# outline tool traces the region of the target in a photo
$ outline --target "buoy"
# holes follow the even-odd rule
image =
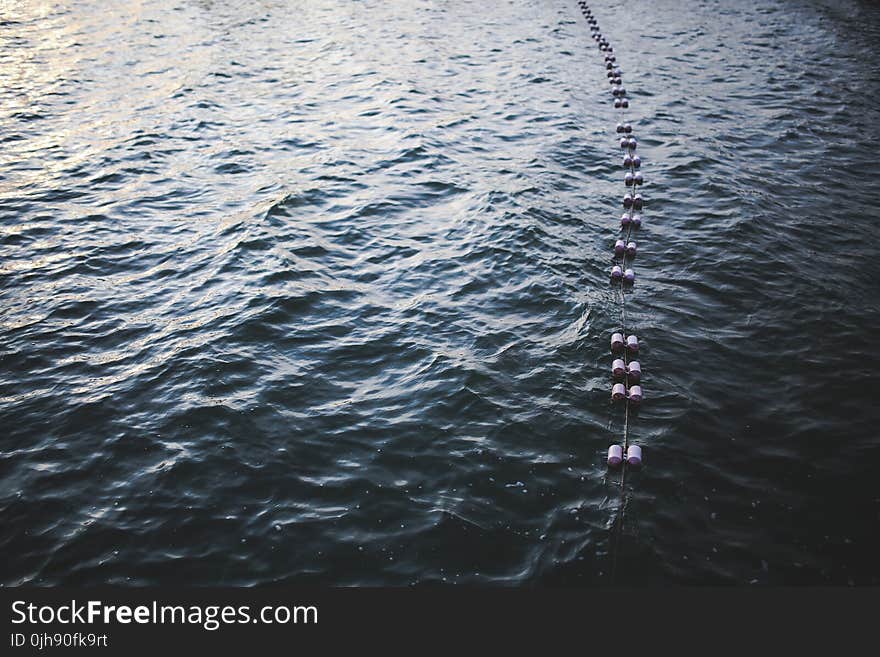
[[[620,101],[621,105],[620,104],[621,108],[628,108],[629,106],[628,100],[624,98]]]
[[[629,215],[630,214],[623,214],[620,219],[620,223],[623,228],[627,227],[630,223],[631,219]]]
[[[633,198],[630,194],[626,194],[623,198],[623,199],[622,203],[624,208],[628,209],[632,207],[633,205]]]
[[[623,274],[623,279],[625,283],[633,284],[635,277],[634,270],[628,267]]]
[[[621,256],[624,252],[626,247],[623,239],[617,239],[614,245],[614,252],[616,256]]]
[[[631,199],[632,207],[636,210],[641,210],[643,207],[643,199],[641,195],[637,194]]]
[[[623,137],[625,138],[621,138],[619,143],[620,147],[620,148],[624,150],[628,148],[628,142],[627,138]]]
[[[608,451],[607,462],[608,466],[614,468],[618,467],[622,464],[623,454],[622,446],[618,444],[614,444],[609,447]]]
[[[624,157],[623,162],[623,166],[626,168],[630,168],[632,165],[632,159],[631,155],[628,154]]]
[[[631,219],[631,223],[634,228],[640,228],[642,224],[642,219],[641,215],[637,214],[634,214]]]
[[[626,390],[625,386],[621,383],[615,383],[612,388],[612,400],[616,401],[620,401],[626,398]]]
[[[639,385],[634,385],[630,387],[629,394],[629,400],[632,402],[637,404],[641,402],[643,398],[641,386]]]
[[[642,465],[642,449],[637,445],[629,445],[626,456],[627,464],[632,467],[637,468]]]
[[[611,348],[612,352],[618,352],[623,348],[624,344],[624,336],[620,333],[613,333],[611,337]]]
[[[626,373],[626,365],[623,359],[615,359],[612,364],[612,372],[613,376],[619,379],[624,377]]]
[[[641,162],[640,156],[636,155],[633,155],[632,160],[632,166],[637,169],[640,168]]]
[[[625,245],[625,251],[627,255],[631,257],[635,257],[637,250],[637,244],[633,241],[631,241]]]
[[[631,124],[625,124],[624,127],[624,132],[628,134],[632,133],[632,128]]]
[[[610,276],[613,281],[620,281],[623,276],[622,270],[620,266],[614,265],[611,270]]]
[[[626,373],[629,378],[633,380],[633,382],[637,383],[640,381],[641,373],[641,369],[639,361],[632,360],[626,367]],[[621,358],[621,362],[623,362]]]
[[[633,335],[629,335],[626,339],[626,346],[629,352],[638,352],[639,348],[639,344],[637,336]]]
[[[634,182],[634,177],[632,173],[628,172],[625,175],[624,180],[625,186],[629,187],[633,186]]]
[[[638,186],[642,185],[644,181],[641,173],[636,173],[634,176],[633,180],[633,184]]]
[[[616,108],[620,108],[622,107],[622,103],[620,99],[615,99],[614,103],[614,107]]]
[[[628,137],[627,140],[627,147],[632,150],[636,150],[638,145],[637,140],[633,137]]]

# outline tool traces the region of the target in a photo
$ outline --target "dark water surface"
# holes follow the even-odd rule
[[[0,33],[0,584],[257,584],[283,582],[344,584],[483,583],[597,584],[622,583],[880,584],[880,414],[872,387],[880,364],[875,336],[880,323],[878,228],[880,113],[880,11],[876,3],[850,1],[627,0],[590,3],[623,67],[644,163],[646,210],[629,313],[643,343],[646,401],[631,435],[645,449],[646,468],[626,480],[623,528],[615,539],[621,501],[618,477],[606,475],[604,452],[620,435],[620,416],[609,402],[608,339],[620,309],[607,279],[623,176],[604,66],[574,1],[442,2],[417,1],[115,2],[5,4]]]

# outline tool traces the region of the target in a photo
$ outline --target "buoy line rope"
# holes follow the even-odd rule
[[[621,467],[619,511],[614,521],[611,550],[612,562],[610,575],[612,584],[616,576],[618,548],[621,536],[626,503],[625,488],[626,475],[629,467],[638,468],[642,466],[642,454],[640,446],[630,443],[630,407],[640,404],[643,398],[641,384],[641,363],[631,357],[639,352],[638,337],[627,332],[626,301],[627,288],[635,283],[635,274],[631,266],[637,251],[637,244],[631,240],[643,221],[640,214],[644,201],[638,189],[644,182],[640,172],[641,158],[636,154],[637,144],[631,124],[627,122],[624,113],[624,121],[617,124],[616,130],[620,138],[620,147],[625,153],[623,164],[626,171],[624,183],[627,190],[623,200],[624,213],[620,220],[622,238],[615,241],[611,281],[619,286],[620,300],[620,332],[613,332],[611,339],[611,352],[621,355],[612,362],[612,376],[615,381],[623,381],[612,385],[612,401],[623,401],[623,414],[622,445],[614,444],[609,447],[607,461],[609,468]],[[622,75],[611,45],[601,34],[597,21],[584,0],[579,0],[578,4],[604,57],[608,78],[611,83],[615,109],[627,110],[629,106],[626,90],[622,85]]]

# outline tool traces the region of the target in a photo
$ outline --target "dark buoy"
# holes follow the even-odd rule
[[[641,215],[637,214],[634,214],[631,219],[631,223],[634,228],[640,228],[642,224],[642,219]]]
[[[643,183],[643,177],[641,173],[636,173],[633,178],[633,184],[636,185],[642,185]]]
[[[630,194],[626,194],[623,198],[622,202],[624,209],[629,209],[634,206],[633,205],[633,198]]]
[[[624,128],[623,124],[619,123],[618,123],[616,127],[617,134],[618,133],[622,133],[624,132]]]
[[[637,244],[633,241],[629,241],[625,246],[625,251],[628,256],[632,258],[636,257],[637,249]]]
[[[624,132],[628,134],[632,133],[633,127],[632,129],[632,125],[627,123],[628,124],[624,124]]]
[[[643,199],[641,195],[637,194],[631,199],[632,207],[636,210],[641,210],[643,207]]]
[[[614,102],[614,107],[619,109],[620,108],[622,107],[622,101],[619,99],[615,99]]]
[[[622,270],[620,266],[615,265],[611,268],[610,277],[612,281],[620,281],[624,275]]]
[[[634,177],[632,173],[628,172],[625,175],[624,180],[625,186],[629,187],[633,186],[634,182]]]
[[[624,108],[628,108],[629,106],[628,100],[624,98],[624,99],[621,100],[621,107]]]
[[[631,219],[630,215],[626,213],[622,215],[620,219],[620,223],[621,227],[625,228],[630,224],[631,220]]]
[[[614,254],[619,257],[624,253],[626,248],[625,243],[623,239],[617,239],[614,245]]]
[[[634,270],[628,267],[623,273],[623,282],[630,284],[634,284],[635,276]]]
[[[632,158],[632,166],[637,169],[640,168],[641,162],[640,156],[636,155],[635,154]]]

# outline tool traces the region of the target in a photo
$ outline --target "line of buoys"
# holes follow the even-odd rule
[[[612,363],[612,401],[624,403],[624,424],[622,444],[613,444],[608,448],[607,465],[614,469],[625,464],[636,469],[642,465],[642,451],[639,445],[629,444],[629,424],[630,406],[637,406],[645,399],[641,385],[642,373],[640,361],[630,359],[639,352],[638,336],[628,333],[626,325],[626,298],[624,289],[635,285],[635,273],[632,267],[626,266],[633,262],[637,253],[637,244],[632,238],[643,224],[641,213],[646,202],[638,190],[645,183],[641,171],[641,157],[636,154],[638,144],[632,125],[627,122],[619,122],[616,127],[620,149],[624,151],[623,166],[626,171],[624,178],[625,193],[622,199],[622,204],[625,211],[620,220],[621,235],[615,242],[613,248],[614,263],[610,272],[611,283],[620,289],[621,313],[621,327],[611,335],[611,350],[615,357]],[[590,28],[592,35],[604,57],[607,78],[612,85],[613,108],[623,110],[629,107],[628,93],[623,84],[623,76],[610,42],[602,35],[598,22],[585,2],[580,0],[578,4]]]

